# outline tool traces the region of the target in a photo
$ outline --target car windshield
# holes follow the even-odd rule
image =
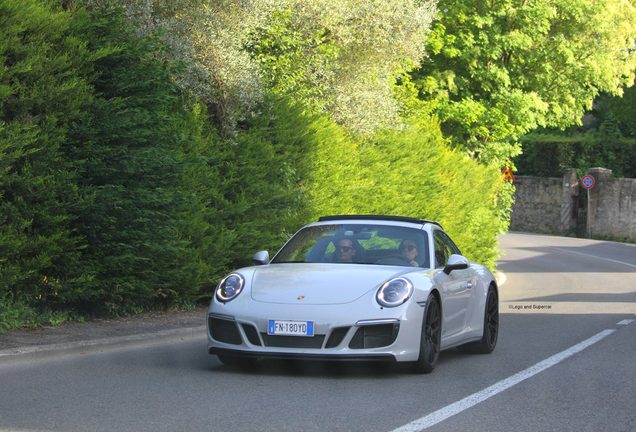
[[[428,238],[426,232],[421,229],[398,226],[375,224],[330,224],[306,227],[295,234],[272,259],[271,263],[347,263],[425,267],[430,267],[429,262]]]

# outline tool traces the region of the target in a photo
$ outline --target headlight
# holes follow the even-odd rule
[[[218,301],[224,303],[232,300],[238,296],[242,290],[245,284],[245,279],[240,274],[236,273],[232,273],[221,280],[216,289],[216,297]]]
[[[413,292],[413,284],[407,279],[399,276],[398,278],[392,279],[383,284],[378,291],[376,297],[379,304],[385,307],[395,307],[400,305],[407,301],[411,296]]]

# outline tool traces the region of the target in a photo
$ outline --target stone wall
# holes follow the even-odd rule
[[[531,176],[518,176],[515,181],[516,192],[511,217],[511,230],[544,233],[592,235],[592,237],[611,238],[621,240],[636,241],[636,179],[611,178],[611,171],[603,168],[593,168],[588,171],[596,180],[595,186],[589,191],[581,187],[574,170],[567,171],[562,178],[546,178]]]
[[[588,172],[596,178],[596,186],[590,190],[588,208],[589,217],[588,228],[593,236],[606,237],[620,239],[636,240],[636,179],[620,178],[610,178],[611,171],[603,168],[593,168]]]
[[[578,200],[578,187],[576,173],[572,170],[560,178],[548,178],[532,176],[517,176],[514,184],[516,188],[515,199],[511,216],[511,230],[544,233],[564,233],[573,232],[576,228]]]

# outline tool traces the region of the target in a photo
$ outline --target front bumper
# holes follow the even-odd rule
[[[289,336],[273,336],[267,334],[267,320],[263,317],[226,315],[210,311],[208,318],[208,353],[248,357],[359,361],[415,361],[419,354],[422,308],[415,304],[402,310],[397,316],[352,321],[329,319],[315,321],[316,332],[313,337]]]
[[[288,359],[307,360],[330,361],[354,361],[377,362],[397,362],[395,356],[390,354],[317,354],[307,353],[277,352],[271,351],[265,352],[261,351],[259,352],[211,347],[207,349],[210,355],[223,355],[256,358]]]

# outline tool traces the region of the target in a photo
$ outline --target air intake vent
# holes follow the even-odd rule
[[[262,346],[261,342],[259,338],[257,329],[252,325],[248,324],[241,324],[244,331],[250,343],[257,346]]]
[[[351,327],[339,327],[333,329],[326,343],[325,348],[334,348],[340,344],[347,333]]]
[[[239,345],[243,342],[237,326],[235,322],[212,317],[208,317],[208,324],[210,333],[213,339],[222,342],[237,345]]]
[[[391,345],[395,340],[397,336],[399,328],[399,324],[384,324],[380,325],[372,325],[360,327],[356,332],[349,345],[349,348],[354,349],[361,349],[385,347]]]

